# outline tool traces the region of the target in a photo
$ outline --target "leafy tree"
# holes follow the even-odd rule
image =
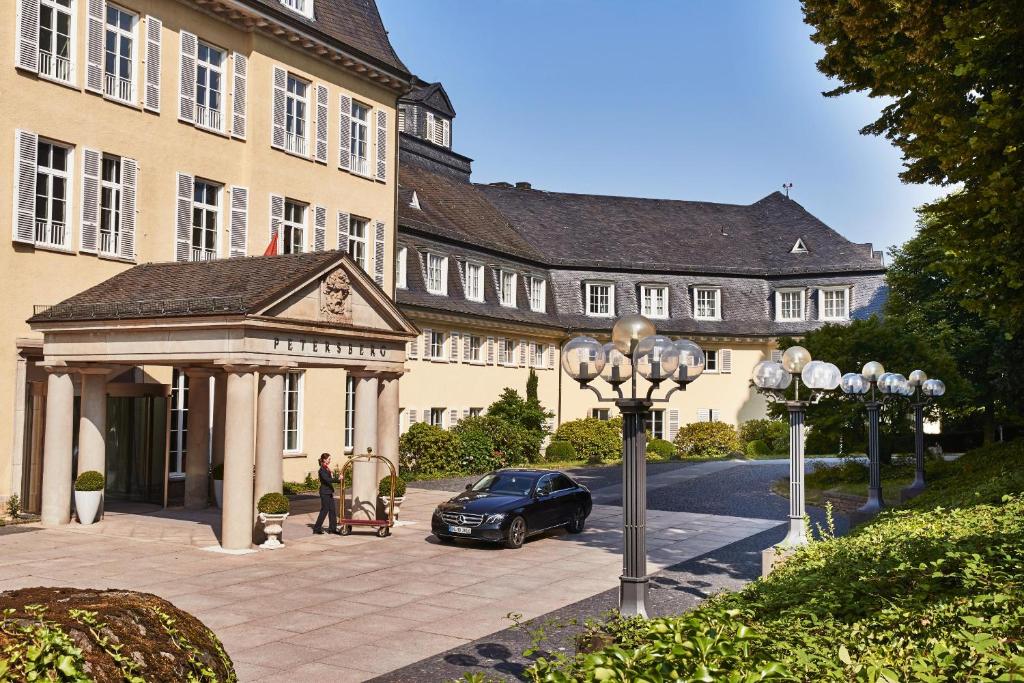
[[[816,63],[821,72],[842,82],[827,97],[858,91],[888,101],[877,120],[861,129],[863,134],[884,135],[903,152],[905,167],[901,180],[959,188],[921,210],[926,220],[920,234],[944,252],[939,268],[948,276],[948,286],[966,308],[1003,326],[1011,335],[1024,332],[1024,196],[1024,5],[1017,0],[918,0],[914,2],[863,0],[840,2],[833,0],[803,0],[804,20],[815,29],[811,39],[824,47],[825,55]]]
[[[520,425],[532,431],[539,432],[542,436],[547,433],[544,424],[547,419],[553,417],[553,413],[546,411],[537,399],[525,399],[515,390],[511,388],[505,388],[497,401],[487,408],[487,415],[501,419],[511,423]]]
[[[539,381],[535,371],[532,367],[529,371],[526,387],[526,392],[527,402],[534,402],[539,405],[538,387]]]

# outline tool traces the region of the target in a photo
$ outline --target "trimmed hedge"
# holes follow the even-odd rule
[[[258,512],[277,515],[289,513],[290,509],[290,504],[288,498],[281,493],[272,492],[263,495],[259,500],[257,506]]]
[[[575,449],[571,443],[567,441],[552,441],[547,447],[545,453],[545,459],[548,461],[569,461],[578,459],[578,455]]]
[[[622,449],[621,422],[618,422],[618,430],[612,420],[602,420],[595,418],[585,418],[564,422],[560,425],[554,435],[555,440],[570,442],[578,457],[586,459],[588,463],[596,464],[606,461],[612,461],[621,457]]]
[[[653,454],[659,459],[666,460],[671,459],[676,456],[677,448],[672,442],[662,439],[652,439],[647,442],[646,450],[648,454]]]
[[[75,481],[74,486],[74,491],[85,492],[104,491],[104,477],[99,471],[85,471],[80,474]]]
[[[740,450],[740,442],[735,428],[727,423],[716,421],[690,423],[681,428],[674,441],[681,457],[723,457]]]
[[[460,465],[461,443],[460,437],[455,433],[430,424],[420,422],[412,425],[400,438],[400,467],[406,471],[427,476],[436,476],[459,473]]]

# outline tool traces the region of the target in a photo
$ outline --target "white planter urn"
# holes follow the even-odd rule
[[[95,522],[100,505],[102,501],[103,491],[79,491],[75,490],[74,494],[76,513],[81,525],[89,525]]]
[[[277,549],[285,546],[278,538],[283,531],[283,525],[289,514],[270,514],[261,512],[258,517],[263,525],[263,530],[268,539],[259,547],[267,549]]]
[[[400,507],[406,498],[402,496],[400,497],[395,497],[394,502],[393,515],[394,513],[394,520],[397,521],[399,516]],[[383,503],[384,514],[386,515],[389,510],[390,496],[380,496]]]
[[[218,509],[223,509],[223,480],[219,480],[215,479],[213,483],[215,502]]]

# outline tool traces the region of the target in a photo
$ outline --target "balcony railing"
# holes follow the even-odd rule
[[[353,172],[366,175],[369,175],[369,163],[367,158],[354,155],[353,154],[351,163]]]
[[[66,243],[66,224],[44,220],[36,220],[35,241],[40,244],[57,247],[65,247]]]
[[[290,133],[286,133],[286,137],[285,146],[287,150],[301,156],[307,156],[308,154],[307,138]]]
[[[119,240],[117,235],[108,232],[100,231],[100,252],[106,254],[116,254],[118,250],[118,244]]]
[[[196,125],[217,131],[222,131],[222,115],[220,111],[196,104]]]
[[[191,251],[191,261],[205,261],[214,260],[216,257],[215,251],[211,249],[193,247]]]
[[[71,82],[71,63],[68,58],[54,55],[52,53],[40,50],[39,55],[39,74],[62,81],[67,82]]]
[[[105,74],[105,94],[110,97],[128,103],[134,102],[134,88],[131,80],[119,77],[114,74]]]

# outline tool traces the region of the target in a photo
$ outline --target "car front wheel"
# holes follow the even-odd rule
[[[526,537],[526,523],[523,517],[517,516],[512,521],[509,528],[507,539],[504,546],[511,549],[516,549],[521,548]]]
[[[581,533],[584,529],[585,525],[586,515],[584,509],[580,506],[574,513],[567,527],[568,531],[573,534]]]

